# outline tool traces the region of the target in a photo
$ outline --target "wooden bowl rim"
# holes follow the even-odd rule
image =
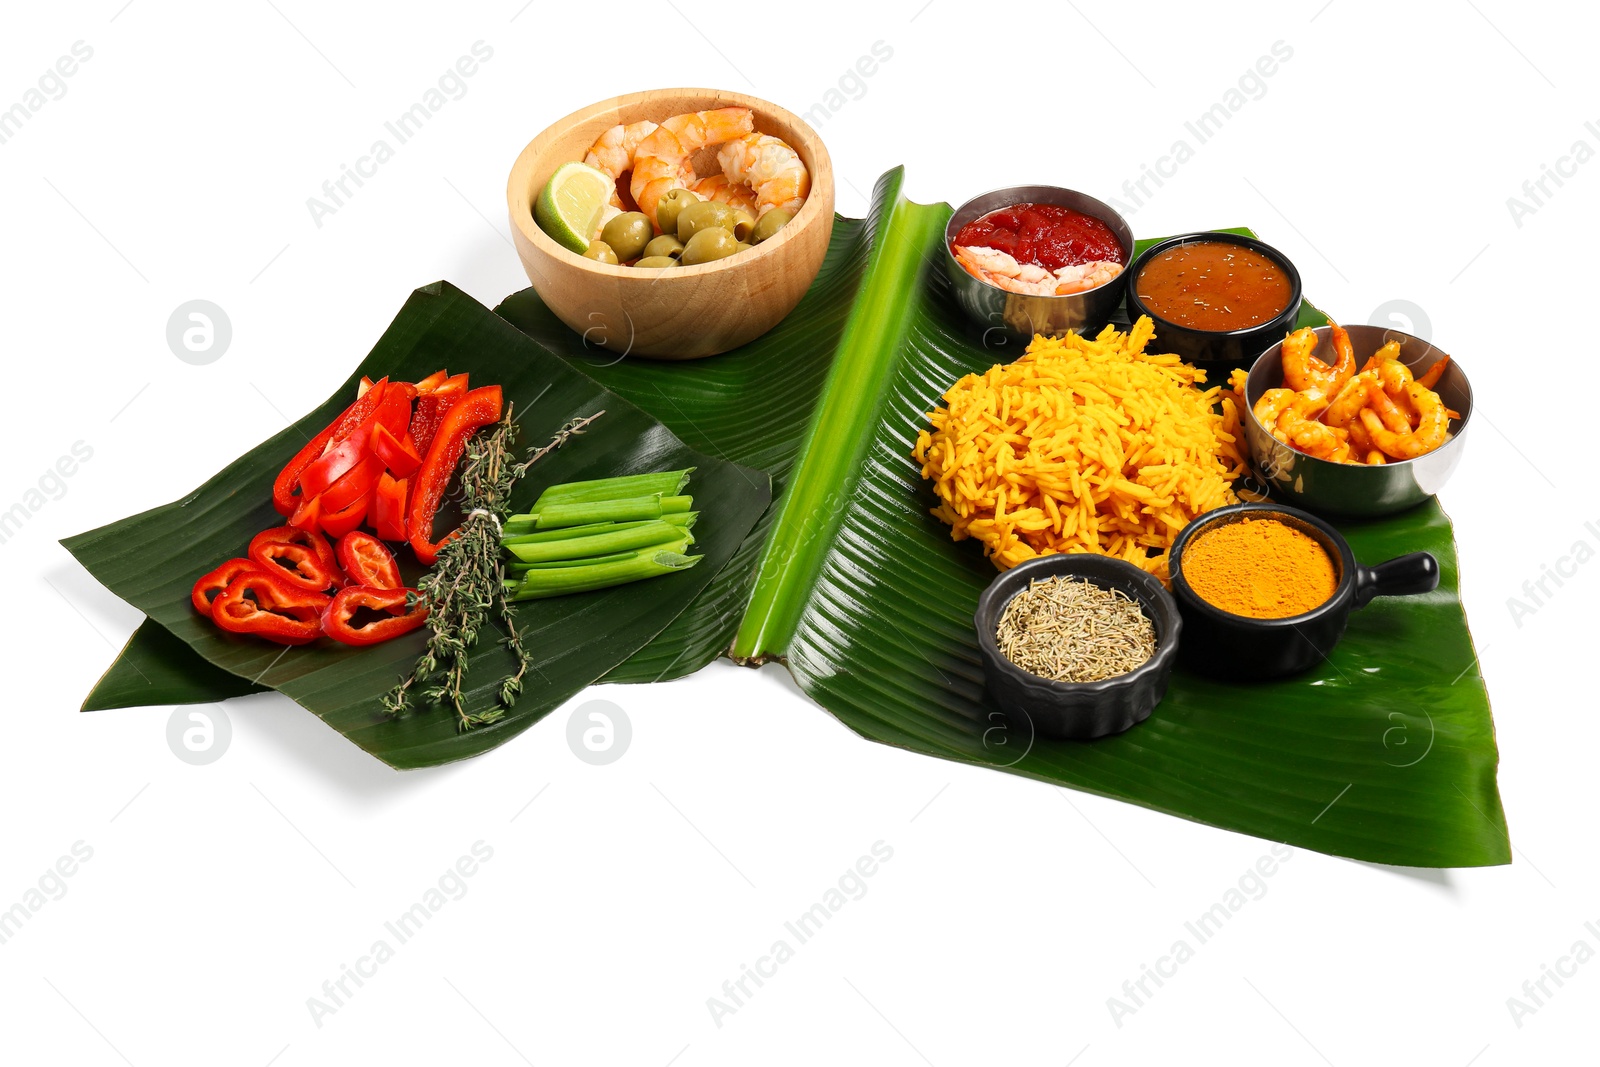
[[[801,117],[770,101],[734,91],[699,88],[670,88],[640,91],[606,99],[577,110],[547,126],[520,151],[508,177],[507,204],[513,226],[532,247],[557,260],[588,270],[601,277],[656,283],[669,277],[699,278],[716,271],[745,268],[786,245],[823,213],[823,200],[827,200],[827,214],[833,212],[831,159],[820,137]],[[529,189],[530,172],[554,139],[572,128],[610,111],[667,95],[689,96],[712,106],[740,106],[776,115],[804,134],[801,145],[790,146],[811,153],[811,189],[800,212],[774,237],[754,247],[741,262],[729,262],[734,256],[702,264],[664,268],[643,268],[605,264],[572,252],[549,237],[534,220],[532,208],[537,191]]]

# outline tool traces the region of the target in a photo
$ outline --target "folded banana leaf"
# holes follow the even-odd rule
[[[1457,559],[1448,520],[1436,503],[1378,522],[1340,525],[1364,563],[1425,548],[1441,561],[1442,585],[1430,596],[1378,601],[1352,618],[1346,637],[1331,658],[1309,674],[1271,684],[1227,685],[1178,671],[1163,703],[1147,722],[1116,738],[1071,743],[1018,734],[985,696],[972,622],[977,597],[995,573],[972,542],[956,543],[928,512],[934,502],[908,452],[927,411],[959,376],[1020,355],[1019,347],[964,321],[937,266],[948,205],[913,205],[900,196],[901,173],[881,178],[867,220],[839,220],[824,270],[798,310],[768,335],[734,353],[693,363],[653,364],[587,348],[526,290],[496,309],[541,346],[650,412],[696,449],[771,473],[779,502],[698,598],[654,639],[610,671],[607,681],[645,681],[691,673],[722,653],[747,661],[782,660],[806,693],[864,737],[944,758],[988,766],[1127,801],[1193,820],[1333,854],[1406,866],[1475,866],[1510,862],[1509,841],[1495,781],[1497,754],[1486,693],[1458,595]],[[136,637],[101,689],[154,646]],[[1301,325],[1325,321],[1307,304]]]
[[[771,499],[767,475],[691,449],[648,414],[542,349],[515,328],[454,287],[439,282],[414,293],[367,358],[320,408],[231,463],[204,485],[181,500],[65,540],[64,545],[102,583],[149,616],[88,705],[103,708],[147,697],[175,702],[175,678],[185,672],[179,648],[206,666],[192,670],[189,689],[212,701],[259,686],[277,689],[303,705],[365,750],[397,768],[428,766],[479,754],[508,740],[637,651],[689,605],[734,555]],[[289,457],[351,402],[361,376],[415,381],[442,367],[469,372],[476,384],[500,383],[520,425],[522,445],[540,446],[572,418],[605,412],[587,431],[539,462],[518,486],[511,505],[524,510],[550,484],[656,470],[696,468],[691,487],[703,520],[696,526],[698,566],[645,583],[515,606],[517,624],[533,663],[522,695],[499,722],[458,733],[453,712],[425,705],[396,720],[383,713],[381,698],[414,664],[426,643],[424,631],[363,649],[326,641],[292,649],[223,632],[188,605],[188,591],[199,574],[243,551],[254,532],[283,523],[271,505],[271,481]],[[493,625],[478,638],[464,690],[469,714],[493,708],[500,681],[515,664]],[[418,573],[401,557],[409,579]]]

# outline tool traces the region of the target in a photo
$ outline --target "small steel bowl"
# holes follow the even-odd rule
[[[1126,561],[1099,555],[1075,553],[1041,556],[1027,561],[995,577],[980,598],[975,620],[986,686],[1003,712],[1017,725],[1027,724],[1032,733],[1056,738],[1087,739],[1122,732],[1147,718],[1166,692],[1183,627],[1176,603],[1157,578]],[[1150,659],[1129,673],[1097,682],[1075,683],[1054,681],[1032,674],[1012,663],[999,649],[995,632],[1007,603],[1035,580],[1064,575],[1089,581],[1102,588],[1120,590],[1140,604],[1155,629],[1156,650]]]
[[[1266,390],[1283,385],[1281,340],[1258,359],[1247,377],[1242,418],[1257,477],[1277,497],[1318,514],[1367,517],[1388,515],[1414,507],[1430,498],[1445,484],[1459,462],[1472,410],[1472,390],[1459,364],[1453,359],[1434,388],[1446,405],[1463,416],[1451,422],[1451,437],[1435,451],[1414,459],[1375,465],[1337,463],[1309,456],[1276,439],[1254,415],[1254,406]],[[1401,359],[1418,377],[1445,354],[1425,340],[1383,326],[1353,325],[1347,328],[1358,367],[1391,339],[1401,341]],[[1331,327],[1318,327],[1316,355],[1331,357]]]
[[[1300,313],[1303,296],[1302,280],[1294,264],[1280,251],[1256,239],[1220,231],[1187,233],[1166,239],[1146,249],[1124,273],[1127,315],[1131,323],[1146,314],[1154,320],[1156,341],[1152,350],[1179,355],[1186,361],[1213,371],[1251,366],[1253,361],[1292,328]],[[1291,286],[1291,298],[1285,309],[1270,320],[1232,331],[1202,330],[1168,321],[1145,305],[1138,295],[1136,282],[1140,273],[1152,258],[1175,247],[1200,242],[1214,242],[1238,245],[1270,258],[1285,271]]]
[[[1328,657],[1344,634],[1350,613],[1366,606],[1375,597],[1423,594],[1436,589],[1441,575],[1436,558],[1426,552],[1411,553],[1368,567],[1358,564],[1345,538],[1330,524],[1303,511],[1274,504],[1240,504],[1209,511],[1188,524],[1174,542],[1169,555],[1172,593],[1188,633],[1181,652],[1185,667],[1216,677],[1238,680],[1260,680],[1299,674]],[[1285,618],[1263,619],[1233,614],[1201,598],[1189,584],[1184,568],[1186,550],[1196,537],[1217,526],[1251,519],[1274,519],[1304,533],[1320,543],[1333,562],[1339,579],[1332,597],[1311,611]]]
[[[1036,334],[1057,334],[1101,326],[1108,322],[1123,299],[1123,273],[1096,288],[1064,296],[1034,296],[1009,292],[971,275],[951,252],[955,237],[964,226],[989,212],[1018,203],[1053,204],[1098,218],[1109,226],[1122,246],[1125,266],[1133,258],[1134,240],[1129,223],[1109,205],[1084,193],[1055,186],[1027,185],[994,190],[969,200],[954,212],[945,229],[943,255],[946,271],[958,303],[969,318],[984,328],[1000,327],[1017,338],[1029,341]]]

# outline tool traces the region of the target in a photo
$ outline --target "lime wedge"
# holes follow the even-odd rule
[[[586,251],[598,226],[602,211],[615,191],[614,181],[604,172],[581,162],[568,162],[559,166],[535,203],[534,214],[537,223],[550,237],[565,247],[580,254]]]

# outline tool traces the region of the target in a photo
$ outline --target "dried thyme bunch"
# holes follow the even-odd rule
[[[406,712],[416,698],[412,687],[427,684],[420,697],[430,704],[447,704],[457,715],[459,731],[498,721],[520,692],[530,662],[504,589],[500,526],[515,486],[531,466],[581,433],[605,412],[569,421],[549,442],[518,463],[513,459],[517,430],[509,403],[504,416],[489,434],[468,443],[460,478],[460,504],[468,515],[459,530],[441,548],[434,566],[421,578],[411,603],[426,602],[429,606],[427,647],[410,674],[402,678],[384,699],[385,712],[395,718]],[[474,713],[467,712],[463,689],[471,650],[490,615],[507,636],[501,640],[516,659],[517,669],[500,682],[497,707]]]

